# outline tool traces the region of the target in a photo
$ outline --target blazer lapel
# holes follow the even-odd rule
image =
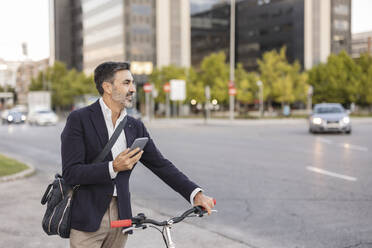
[[[91,105],[90,110],[91,110],[90,117],[91,120],[99,138],[101,145],[102,148],[107,144],[108,140],[108,133],[106,125],[101,107],[99,103],[99,100],[98,100],[93,104]]]
[[[127,147],[129,148],[132,144],[134,141],[136,137],[135,128],[134,130],[134,125],[131,120],[131,119],[128,118],[128,120],[124,127],[124,130],[126,139]]]

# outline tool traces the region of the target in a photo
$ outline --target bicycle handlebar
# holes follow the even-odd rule
[[[145,215],[141,213],[131,219],[119,220],[115,221],[111,221],[111,228],[126,227],[130,227],[134,225],[151,224],[158,226],[164,226],[177,223],[180,222],[193,213],[199,215],[199,217],[202,217],[207,211],[203,208],[199,206],[196,206],[186,211],[180,216],[178,216],[174,217],[167,221],[162,221],[160,222],[152,219],[148,219]],[[216,204],[216,200],[214,199],[213,198],[214,204]]]

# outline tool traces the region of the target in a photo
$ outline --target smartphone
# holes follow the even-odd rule
[[[131,151],[137,148],[140,148],[140,151],[143,150],[148,141],[148,137],[141,137],[143,138],[139,138],[135,139],[135,140],[132,145],[131,144],[130,151]],[[134,157],[137,153],[134,155],[133,155]]]

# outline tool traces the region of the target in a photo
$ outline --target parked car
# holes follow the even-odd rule
[[[40,109],[42,110],[37,110],[29,114],[28,121],[29,124],[32,125],[56,125],[58,121],[58,117],[52,110],[46,109]]]
[[[316,104],[311,115],[309,119],[309,133],[326,132],[342,132],[350,134],[352,130],[351,122],[348,111],[343,108],[341,104],[335,103],[324,103],[320,104]]]
[[[26,115],[23,113],[19,111],[14,110],[10,109],[12,110],[4,110],[1,115],[2,124],[8,124],[13,123],[17,124],[20,123],[24,123],[26,120]]]

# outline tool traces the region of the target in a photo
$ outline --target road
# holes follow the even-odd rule
[[[205,193],[216,198],[218,213],[211,217],[191,221],[201,227],[240,243],[242,247],[372,247],[372,194],[370,189],[372,185],[372,119],[353,121],[353,134],[349,135],[329,134],[313,135],[308,134],[305,121],[240,121],[238,125],[225,122],[216,122],[210,125],[203,125],[198,122],[153,122],[148,125],[149,131],[161,152],[181,170],[204,189]],[[60,146],[59,135],[65,124],[60,122],[56,127],[32,127],[27,125],[11,126],[0,126],[0,152],[20,158],[35,165],[42,180],[47,180],[48,176],[60,170]],[[168,215],[174,215],[189,207],[188,203],[175,193],[142,165],[138,163],[132,175],[131,182],[132,199],[139,206],[143,206]]]

